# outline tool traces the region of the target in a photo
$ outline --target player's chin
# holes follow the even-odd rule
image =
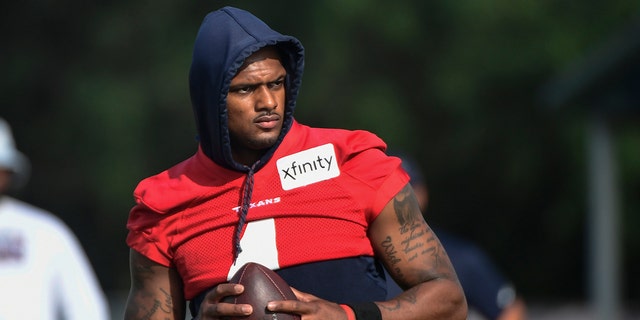
[[[253,139],[250,142],[251,147],[256,150],[262,150],[270,148],[277,142],[279,135],[280,130],[276,131],[278,132],[272,131],[266,132],[262,132]]]

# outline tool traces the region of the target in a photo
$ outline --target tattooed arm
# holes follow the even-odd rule
[[[386,206],[370,227],[369,234],[377,256],[384,264],[394,279],[406,291],[397,297],[389,301],[377,302],[382,314],[383,319],[465,319],[467,314],[467,307],[463,291],[459,283],[453,267],[443,247],[435,234],[424,220],[412,188],[408,183]]]
[[[423,218],[412,188],[408,183],[385,207],[369,228],[369,236],[377,256],[385,265],[393,277],[405,290],[402,294],[392,300],[374,303],[381,311],[382,320],[467,319],[467,306],[463,291],[447,255],[438,239]],[[298,300],[274,301],[268,304],[268,309],[275,312],[287,312],[302,315],[302,319],[318,319],[347,320],[347,314],[338,304],[321,299],[310,294],[294,290]]]
[[[182,288],[182,281],[175,269],[169,268],[156,263],[147,258],[134,250],[130,250],[130,261],[131,285],[124,316],[124,320],[137,320],[141,319],[150,320],[170,320],[179,319],[181,320],[185,318],[185,303]]]

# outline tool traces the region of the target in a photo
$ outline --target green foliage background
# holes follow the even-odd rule
[[[127,290],[129,285],[125,222],[133,202],[131,192],[139,180],[191,156],[196,147],[187,81],[193,38],[205,14],[227,3],[252,11],[277,30],[298,37],[306,47],[306,70],[296,116],[301,122],[317,126],[365,129],[375,132],[396,149],[411,152],[422,163],[432,196],[427,216],[431,225],[452,230],[483,246],[528,298],[549,301],[586,299],[586,212],[585,123],[588,113],[581,105],[550,109],[539,98],[541,87],[573,62],[639,17],[640,1],[407,1],[226,1],[27,1],[3,2],[1,11],[0,88],[0,115],[12,123],[18,146],[32,160],[33,170],[29,186],[17,196],[56,213],[66,221],[82,241],[106,291]],[[637,112],[616,124],[615,131],[621,194],[625,298],[639,298],[640,279],[631,271],[640,261],[640,238],[634,234],[639,222],[640,158],[640,133]]]

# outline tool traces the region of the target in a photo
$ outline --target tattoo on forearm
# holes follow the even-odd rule
[[[418,300],[417,297],[417,288],[413,287],[415,288],[411,288],[404,293],[404,294],[399,296],[399,300],[404,301],[411,304],[416,304]]]
[[[418,302],[417,295],[417,288],[411,288],[402,294],[396,298],[383,303],[377,304],[381,307],[389,311],[393,311],[401,309],[403,302],[408,303],[414,305]]]

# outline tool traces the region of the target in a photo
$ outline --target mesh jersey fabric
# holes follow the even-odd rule
[[[373,250],[366,233],[368,226],[382,209],[410,179],[401,166],[399,158],[386,156],[386,144],[375,135],[366,131],[318,128],[312,128],[295,122],[270,161],[256,172],[252,200],[242,238],[253,238],[258,242],[256,250],[245,249],[240,257],[244,261],[257,261],[275,270],[313,262],[359,256],[373,256]],[[129,214],[127,243],[130,247],[156,262],[177,269],[183,280],[185,297],[188,301],[201,292],[229,278],[234,267],[233,235],[235,230],[245,174],[229,170],[215,164],[199,150],[194,156],[159,174],[142,180],[134,192],[136,203]],[[292,172],[283,178],[284,169],[278,166],[278,160],[299,155],[314,148],[330,144],[333,153],[331,161],[339,168],[339,176],[284,190],[283,179],[292,180]],[[300,158],[299,162],[292,162],[291,166],[303,171],[304,158]],[[310,161],[321,161],[321,156],[310,155]],[[312,178],[323,172],[309,172]]]

